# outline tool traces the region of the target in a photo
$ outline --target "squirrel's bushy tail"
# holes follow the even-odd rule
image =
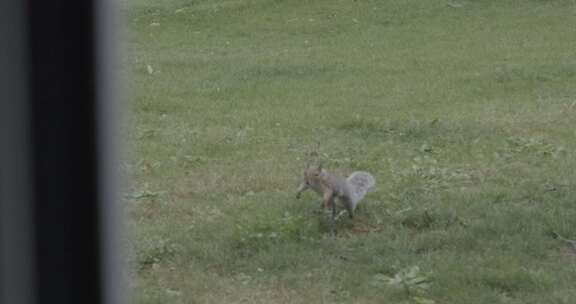
[[[368,192],[373,190],[376,184],[375,179],[370,173],[362,171],[356,171],[351,174],[346,180],[349,189],[351,201],[353,205],[354,209],[360,200],[361,201],[366,194]]]

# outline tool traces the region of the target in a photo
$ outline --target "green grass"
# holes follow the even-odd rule
[[[131,183],[126,196],[133,303],[538,303],[573,303],[576,293],[576,252],[566,243],[553,238],[554,233],[576,239],[576,116],[575,2],[570,0],[437,1],[433,0],[284,0],[129,0],[126,12],[131,101],[127,141],[130,149],[125,166]],[[334,226],[328,214],[317,214],[320,199],[310,192],[297,201],[294,196],[305,164],[313,159],[342,174],[365,169],[375,175],[379,190],[368,195],[354,220],[341,218]],[[401,274],[417,265],[421,276],[431,283],[427,290],[410,285],[395,286],[377,278]]]

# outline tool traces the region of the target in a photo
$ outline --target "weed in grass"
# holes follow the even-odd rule
[[[382,274],[378,274],[374,275],[372,283],[374,286],[382,288],[386,286],[400,289],[406,297],[419,304],[421,303],[434,304],[435,300],[428,299],[422,296],[431,286],[431,280],[428,275],[421,272],[419,266],[413,266],[409,268],[401,270],[392,277]]]

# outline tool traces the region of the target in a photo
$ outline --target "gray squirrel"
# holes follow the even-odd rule
[[[364,197],[367,193],[374,190],[376,184],[375,179],[370,173],[363,171],[359,171],[353,172],[350,176],[346,177],[328,171],[319,166],[313,166],[307,168],[304,173],[304,179],[297,191],[296,198],[299,199],[304,190],[311,189],[323,197],[322,207],[327,208],[331,207],[333,217],[336,218],[336,206],[335,201],[336,197],[342,203],[348,212],[350,218],[353,218],[355,209],[358,204]]]

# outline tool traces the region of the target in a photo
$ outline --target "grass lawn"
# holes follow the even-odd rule
[[[176,0],[128,0],[125,8],[131,115],[127,126],[128,155],[124,166],[130,181],[126,197],[133,303],[397,303],[415,304],[576,303],[576,248],[558,238],[576,239],[576,6],[575,0]],[[324,162],[324,166],[343,174],[366,169],[375,176],[379,187],[363,201],[354,221],[344,217],[333,223],[328,213],[318,213],[320,198],[310,191],[297,201],[294,194],[307,162]]]

